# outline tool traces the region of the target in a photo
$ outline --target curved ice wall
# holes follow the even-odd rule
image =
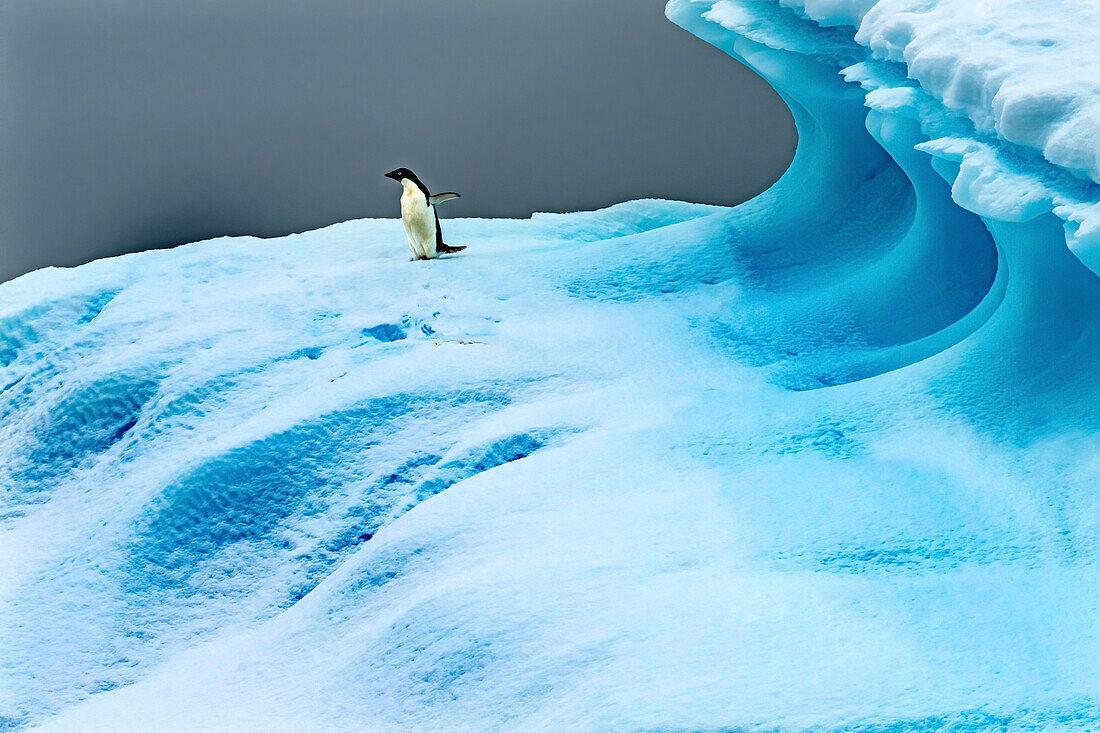
[[[805,357],[797,359],[803,385],[866,377],[943,352],[955,366],[941,371],[943,388],[977,412],[991,416],[1007,403],[1018,405],[1026,425],[1042,424],[1052,413],[1091,423],[1092,374],[1098,363],[1100,280],[1096,277],[1100,190],[1095,182],[1094,145],[1080,130],[1096,121],[1095,84],[1078,90],[1083,101],[1044,88],[1035,78],[1045,69],[1047,87],[1064,66],[1034,56],[1028,42],[1041,50],[1056,45],[1030,22],[1044,10],[1008,2],[996,18],[968,3],[884,2],[788,2],[672,0],[665,11],[673,21],[750,66],[773,85],[792,109],[800,137],[794,164],[776,185],[753,203],[780,224],[784,249],[768,255],[798,260],[784,264],[814,273],[798,286],[813,295],[797,314],[821,334],[821,319],[843,312],[846,333],[859,335],[866,357],[853,362],[851,344],[845,344],[846,361],[805,371]],[[1008,49],[998,58],[981,44],[989,34]],[[851,258],[839,273],[826,267],[839,256]],[[1077,43],[1071,50],[1088,58],[1087,46]],[[1086,111],[1066,122],[1068,107]],[[1054,22],[1065,33],[1075,20]]]
[[[1087,151],[1070,132],[1090,116],[1053,121],[1039,102],[1030,128],[1010,104],[990,104],[970,73],[942,79],[905,49],[970,52],[931,44],[920,19],[953,5],[919,2],[925,13],[875,15],[898,3],[675,2],[667,10],[674,20],[757,70],[790,104],[801,138],[792,167],[770,191],[736,208],[636,200],[601,211],[518,220],[446,220],[448,239],[470,246],[460,258],[409,263],[399,221],[363,220],[273,240],[223,239],[28,274],[0,288],[0,727],[54,730],[505,730],[1080,731],[1099,727],[1100,643],[1096,633],[1100,539],[1095,385],[1100,287],[1089,263]],[[1067,90],[1066,105],[1081,104],[1088,85]],[[988,36],[1020,35],[1003,18]]]

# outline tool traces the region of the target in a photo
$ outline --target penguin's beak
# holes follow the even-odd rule
[[[399,180],[398,170],[395,170],[388,173],[386,173],[384,177],[390,178],[394,180]]]

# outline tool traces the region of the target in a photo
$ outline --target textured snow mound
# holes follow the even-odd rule
[[[644,200],[584,214],[444,222],[449,239],[470,249],[434,262],[410,262],[398,221],[357,221],[275,240],[223,239],[32,274],[0,287],[0,726],[55,731],[759,730],[860,732],[1100,730],[1100,459],[1100,278],[1066,247],[1065,207],[1087,204],[1087,184],[1037,153],[983,130],[861,42],[853,24],[871,17],[869,4],[815,3],[805,13],[771,2],[676,2],[667,7],[671,19],[758,71],[789,103],[801,140],[790,170],[767,193],[734,209]]]

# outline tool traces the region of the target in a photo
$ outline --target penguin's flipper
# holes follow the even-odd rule
[[[430,204],[433,205],[449,200],[460,197],[459,193],[451,192],[445,192],[439,194],[433,195],[428,198]]]

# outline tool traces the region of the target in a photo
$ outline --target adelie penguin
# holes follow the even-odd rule
[[[454,253],[465,249],[465,246],[451,246],[444,243],[435,204],[458,197],[459,194],[452,192],[441,193],[433,196],[413,172],[405,168],[399,168],[384,175],[401,183],[404,189],[400,199],[403,224],[414,259],[423,260],[435,259],[444,254]]]

